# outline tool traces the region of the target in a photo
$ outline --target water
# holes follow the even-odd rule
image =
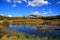
[[[36,27],[35,26],[23,25],[10,25],[8,30],[16,29],[17,31],[22,32],[33,35],[43,36],[47,36],[56,37],[60,37],[60,30],[40,30],[36,29]],[[60,27],[59,25],[58,27]],[[46,24],[46,26],[47,26],[47,25]]]

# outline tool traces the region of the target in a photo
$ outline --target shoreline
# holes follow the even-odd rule
[[[60,22],[58,21],[51,20],[47,20],[37,19],[18,19],[20,20],[16,19],[18,20],[0,20],[0,24],[3,24],[4,21],[6,21],[10,23],[11,24],[15,24],[20,25],[18,24],[29,25],[33,25],[42,24],[46,24],[54,26],[60,26]]]

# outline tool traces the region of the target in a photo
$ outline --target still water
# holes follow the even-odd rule
[[[23,25],[10,25],[9,28],[9,30],[11,30],[15,29],[19,32],[23,32],[28,34],[40,36],[49,36],[56,37],[60,37],[60,30],[38,30],[35,26]],[[60,27],[59,25],[58,28]],[[46,24],[46,26],[47,26],[47,25]]]

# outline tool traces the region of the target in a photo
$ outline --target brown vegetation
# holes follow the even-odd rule
[[[55,30],[56,28],[51,27],[47,27],[37,26],[36,28],[39,30]]]

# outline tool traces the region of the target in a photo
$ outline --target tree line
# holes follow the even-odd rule
[[[33,18],[28,17],[31,19],[39,19],[50,20],[56,19],[60,19],[60,15],[55,15],[57,16],[40,16],[36,18],[31,17]],[[10,17],[6,16],[8,17],[0,15],[0,20],[6,19],[10,20],[21,19],[27,19],[29,18],[22,16],[24,17]]]

